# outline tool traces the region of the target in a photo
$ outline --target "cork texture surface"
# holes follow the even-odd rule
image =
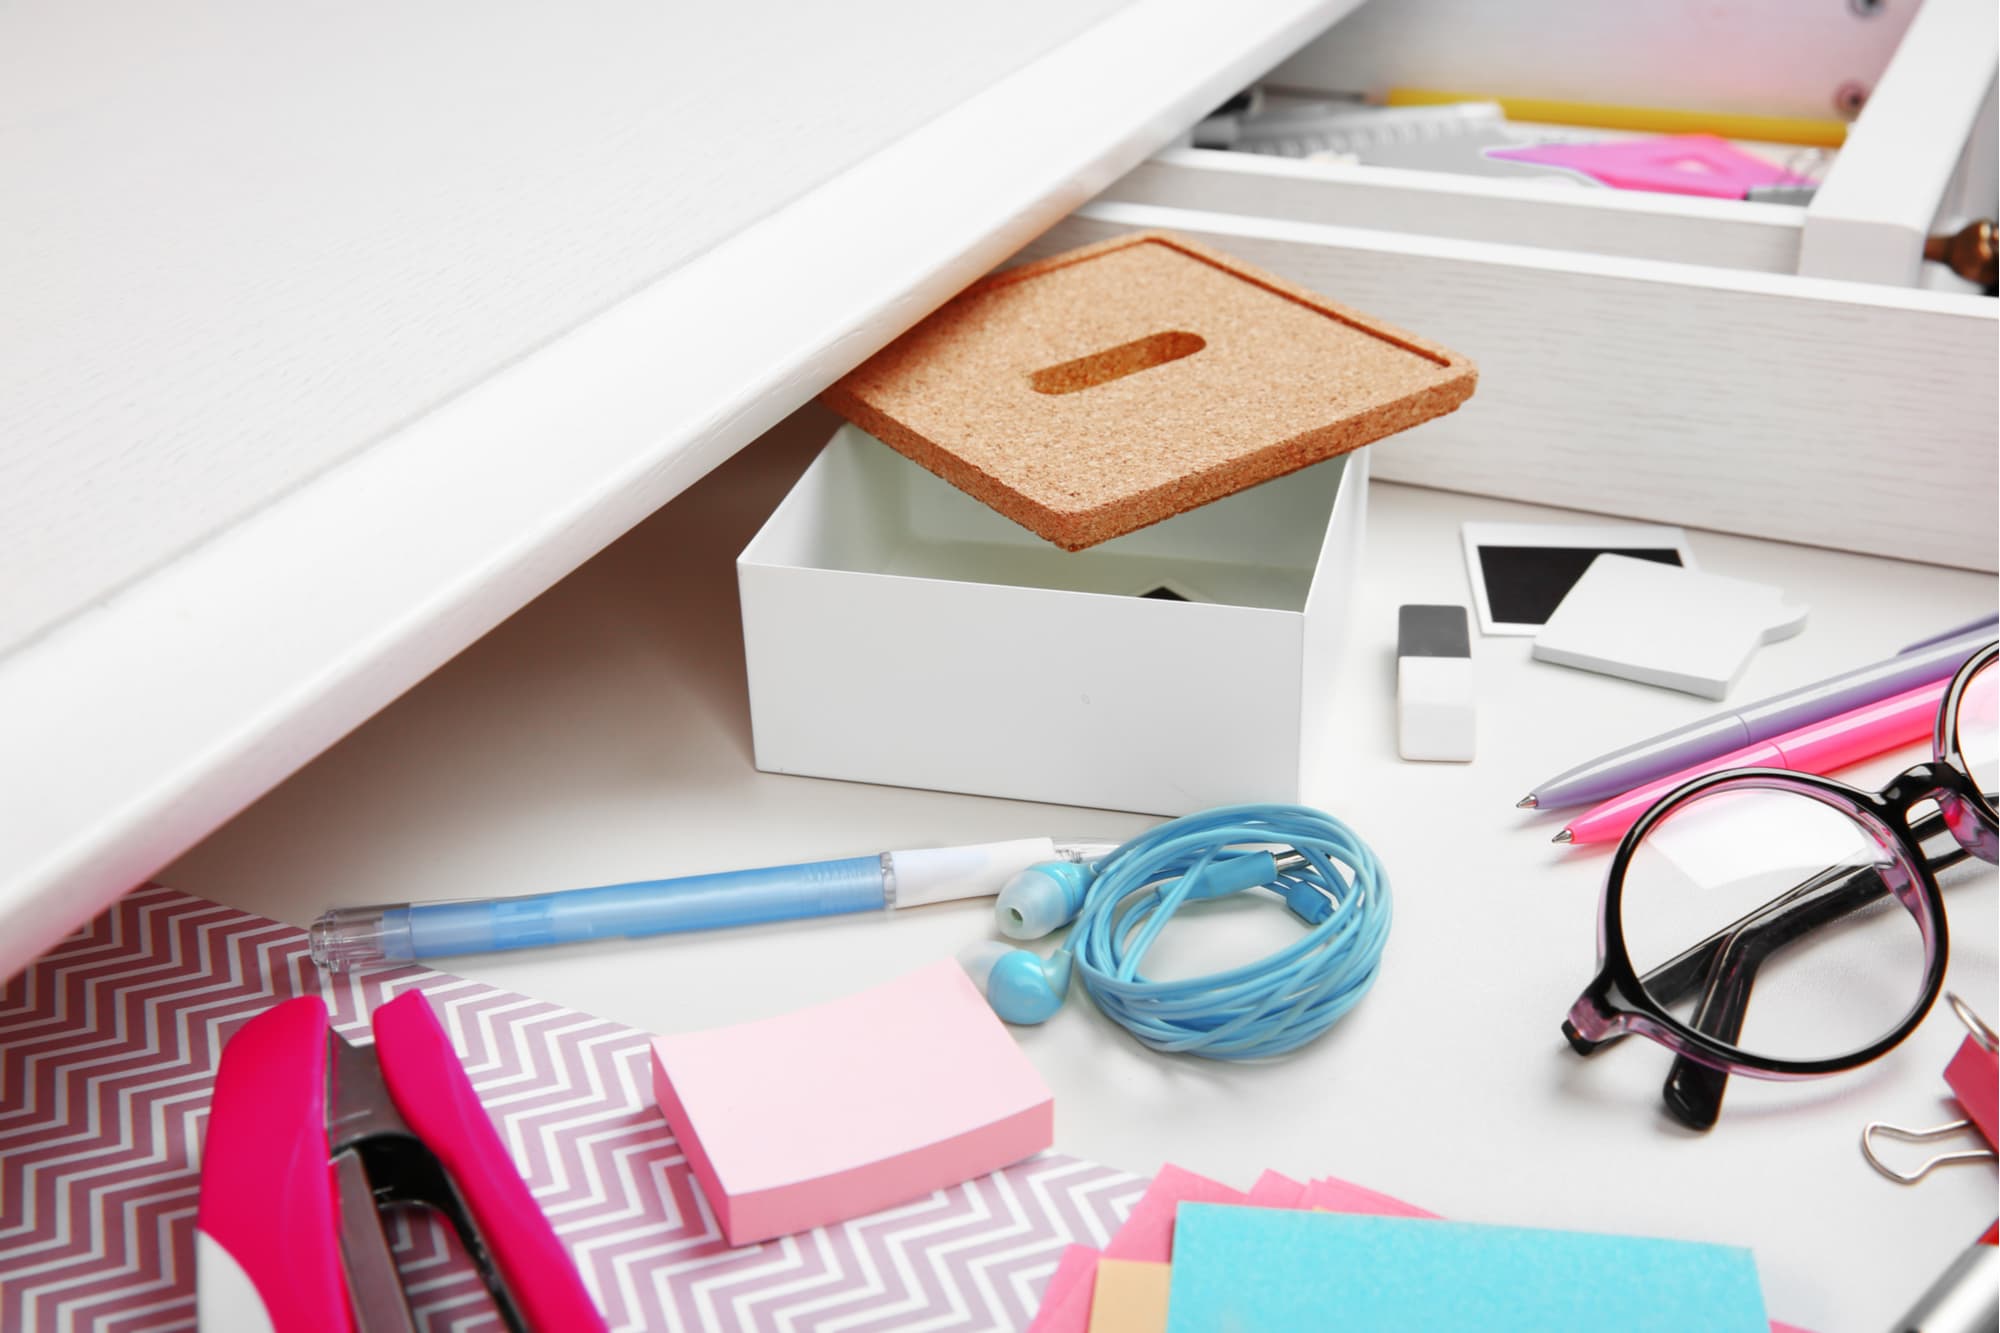
[[[1477,371],[1467,359],[1439,346],[1167,232],[1127,235],[995,275],[969,288],[824,393],[832,408],[931,471],[1061,548],[1080,550],[1451,412],[1474,391]]]

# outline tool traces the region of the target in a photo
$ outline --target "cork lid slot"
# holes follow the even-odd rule
[[[1178,236],[1139,232],[997,274],[962,293],[826,392],[825,400],[848,419],[940,477],[1057,546],[1074,552],[1451,412],[1473,392],[1477,371],[1452,351]]]
[[[1036,371],[1029,376],[1030,385],[1038,393],[1054,395],[1071,393],[1094,387],[1184,358],[1202,350],[1207,342],[1197,334],[1181,330],[1153,334],[1095,353]]]

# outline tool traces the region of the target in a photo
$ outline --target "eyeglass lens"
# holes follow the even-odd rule
[[[1634,848],[1621,888],[1621,929],[1628,954],[1651,999],[1683,1023],[1758,1058],[1795,1061],[1835,1059],[1864,1049],[1892,1033],[1916,1004],[1926,983],[1926,947],[1912,905],[1917,873],[1896,837],[1859,812],[1781,784],[1725,787],[1691,798],[1654,825]]]
[[[1981,792],[1991,794],[2000,788],[2000,666],[1989,662],[1967,682],[1960,702],[1955,739],[1956,760],[1974,780]]]

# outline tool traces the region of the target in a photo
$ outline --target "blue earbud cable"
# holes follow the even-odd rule
[[[1294,805],[1243,805],[1218,808],[1168,822],[1120,846],[1101,861],[1066,943],[1086,990],[1102,1011],[1151,1048],[1233,1061],[1286,1053],[1322,1034],[1366,993],[1376,975],[1391,922],[1391,895],[1387,875],[1369,847],[1346,826],[1323,812]],[[1139,972],[1147,952],[1183,904],[1260,887],[1274,893],[1312,929],[1295,943],[1249,965],[1179,981],[1150,981]],[[1271,844],[1292,848],[1298,857],[1267,852]]]

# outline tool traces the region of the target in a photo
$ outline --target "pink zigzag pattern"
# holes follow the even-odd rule
[[[133,892],[0,989],[0,1329],[117,1332],[193,1328],[192,1245],[200,1146],[214,1070],[226,1040],[247,1018],[288,997],[321,994],[341,1031],[365,1038],[372,1009],[403,990],[421,988],[439,1013],[516,1162],[614,1328],[858,1333],[917,1325],[965,1330],[1025,1327],[1064,1245],[1104,1243],[1143,1190],[1144,1180],[1053,1153],[872,1217],[739,1251],[727,1248],[651,1095],[646,1034],[560,1007],[414,967],[328,979],[310,964],[303,931],[152,885]],[[390,1236],[422,1327],[432,1333],[471,1333],[499,1327],[454,1236],[426,1212],[398,1211]]]

